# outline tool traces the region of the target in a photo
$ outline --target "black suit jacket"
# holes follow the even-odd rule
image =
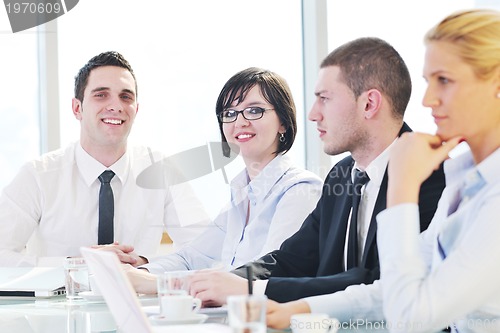
[[[344,271],[344,247],[351,202],[350,192],[346,191],[351,182],[350,178],[354,161],[350,155],[337,163],[326,177],[321,198],[313,212],[307,217],[300,229],[283,243],[280,249],[272,252],[251,263],[255,279],[269,279],[265,293],[268,297],[279,302],[284,302],[310,296],[331,293],[344,289],[351,285],[364,283],[369,284],[380,277],[378,253],[376,243],[376,215],[386,208],[387,174],[386,170],[372,215],[360,266]],[[433,216],[445,185],[444,173],[441,165],[421,186],[419,197],[420,223],[421,231],[426,229]],[[233,271],[235,274],[246,277],[245,267],[240,267]],[[412,131],[405,123],[400,132]]]

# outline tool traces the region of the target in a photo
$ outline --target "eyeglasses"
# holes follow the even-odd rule
[[[257,120],[263,118],[264,112],[270,110],[275,110],[271,108],[252,107],[248,107],[240,111],[229,109],[222,111],[218,116],[222,123],[228,123],[235,122],[240,114],[247,120]]]

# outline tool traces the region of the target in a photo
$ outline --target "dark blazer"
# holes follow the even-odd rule
[[[349,156],[337,163],[326,177],[321,198],[313,212],[307,217],[300,229],[283,243],[280,249],[272,252],[251,263],[255,279],[269,279],[265,293],[268,297],[279,302],[284,302],[315,295],[332,293],[356,284],[369,284],[380,277],[378,253],[376,243],[376,215],[386,208],[387,178],[387,169],[384,175],[371,219],[362,260],[359,266],[345,271],[343,266],[344,262],[344,250],[348,219],[351,206],[351,191],[340,190],[351,186],[351,171],[355,161]],[[419,198],[420,221],[421,231],[426,229],[433,216],[445,185],[444,173],[441,165],[421,186]],[[246,277],[245,267],[240,267],[233,271],[235,274]],[[411,130],[407,125],[403,124],[400,134]]]

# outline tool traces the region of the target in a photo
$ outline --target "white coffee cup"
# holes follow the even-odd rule
[[[301,314],[296,314],[291,316],[290,323],[290,327],[293,333],[336,333],[340,327],[340,324],[338,320],[334,318],[330,318],[327,314],[315,313],[305,313]]]
[[[168,295],[160,297],[160,315],[168,319],[174,319],[186,318],[191,316],[200,309],[201,305],[201,300],[193,297],[189,295]]]

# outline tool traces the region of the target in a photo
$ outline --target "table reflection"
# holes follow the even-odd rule
[[[64,299],[59,300],[38,300],[30,302],[15,302],[9,303],[5,301],[0,304],[0,332],[38,333],[59,332],[81,333],[94,332],[112,332],[116,331],[116,325],[105,303],[89,302],[69,302]]]
[[[106,304],[101,301],[84,301],[69,302],[64,297],[47,300],[26,301],[10,300],[0,300],[0,332],[31,333],[93,333],[116,332],[116,324]],[[389,332],[379,325],[376,330],[374,327],[343,327],[337,332]],[[226,323],[226,316],[219,313],[211,313],[206,323]],[[139,300],[144,309],[149,308],[157,307],[157,297],[152,298],[143,298]],[[290,329],[280,331],[268,329],[267,333],[291,332]]]

